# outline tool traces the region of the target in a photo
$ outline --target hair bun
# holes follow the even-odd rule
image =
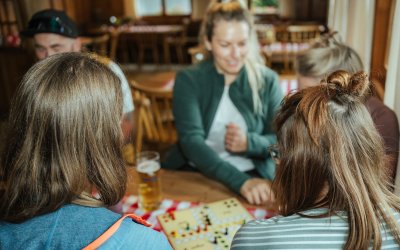
[[[370,80],[369,82],[368,76],[365,72],[361,71],[356,73],[352,75],[345,71],[341,70],[332,73],[327,77],[326,81],[328,90],[330,94],[345,94],[353,96],[362,98],[366,96],[369,92]]]

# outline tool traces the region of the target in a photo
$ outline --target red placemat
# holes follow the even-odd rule
[[[157,220],[157,216],[165,213],[194,207],[201,203],[190,202],[186,201],[177,201],[169,199],[165,199],[163,200],[159,209],[151,212],[146,212],[138,207],[138,200],[137,196],[130,195],[124,197],[117,205],[112,208],[113,211],[123,214],[132,213],[141,217],[152,225],[152,228],[158,231],[162,231],[161,227]],[[264,209],[256,208],[246,208],[252,214],[255,219],[266,219],[275,216],[273,212]]]

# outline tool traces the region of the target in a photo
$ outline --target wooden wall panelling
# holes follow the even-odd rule
[[[313,21],[322,23],[326,23],[327,21],[328,9],[328,0],[304,0],[300,1],[297,1],[294,3],[296,7],[295,8],[295,20],[297,21],[306,22]]]
[[[8,114],[11,100],[23,76],[27,71],[33,64],[34,62],[33,60],[34,56],[24,49],[20,48],[8,48],[0,47],[0,110],[1,116]]]

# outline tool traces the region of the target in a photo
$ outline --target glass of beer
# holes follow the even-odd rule
[[[145,211],[153,211],[159,208],[161,201],[161,194],[160,171],[160,157],[158,152],[152,151],[145,151],[138,154],[136,158],[136,171],[138,175],[138,184],[139,188],[138,193],[139,203],[139,207]]]

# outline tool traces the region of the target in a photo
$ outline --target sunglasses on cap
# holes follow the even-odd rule
[[[76,37],[76,32],[67,25],[58,17],[54,16],[55,17],[43,17],[35,19],[30,21],[28,25],[28,30],[33,33],[55,33],[70,37]]]

